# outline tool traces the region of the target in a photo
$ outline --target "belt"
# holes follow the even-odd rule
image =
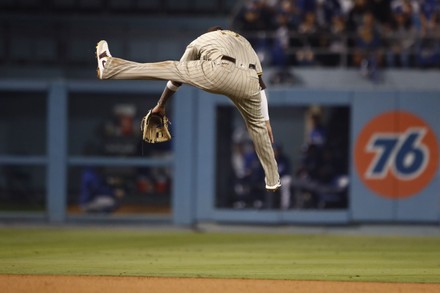
[[[236,59],[232,57],[224,55],[223,55],[221,59],[224,60],[230,61],[231,62],[237,64],[236,61]],[[249,69],[254,69],[255,71],[256,67],[255,64],[249,64]]]

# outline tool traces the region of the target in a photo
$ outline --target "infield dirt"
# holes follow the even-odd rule
[[[195,292],[224,293],[229,292],[277,293],[282,292],[312,292],[316,293],[353,292],[385,292],[389,293],[396,292],[404,293],[423,292],[440,292],[440,284],[398,283],[349,282],[311,281],[231,279],[180,278],[165,278],[131,277],[85,276],[29,275],[0,275],[0,292],[16,293],[27,292],[61,292],[65,293],[102,292],[110,293],[121,292],[129,292],[134,293],[138,292],[159,293],[180,292],[178,293]]]

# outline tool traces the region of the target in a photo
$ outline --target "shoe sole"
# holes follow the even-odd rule
[[[103,64],[101,64],[101,61],[99,55],[104,52],[106,51],[101,49],[103,48],[103,46],[108,43],[107,42],[103,40],[102,40],[97,43],[96,48],[95,54],[96,56],[98,65],[97,70],[97,77],[100,79],[102,79],[102,72],[104,68]],[[109,56],[107,57],[111,57],[110,53]],[[108,49],[107,51],[109,51]],[[102,66],[102,70],[101,68]]]
[[[266,190],[269,192],[275,192],[279,190],[281,186],[281,185],[279,182],[275,187],[272,188],[268,188],[266,185]]]

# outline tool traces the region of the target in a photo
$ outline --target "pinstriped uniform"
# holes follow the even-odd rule
[[[262,74],[262,68],[257,55],[247,40],[235,32],[224,30],[216,30],[202,35],[188,45],[180,61],[168,61],[152,63],[139,63],[112,57],[107,60],[103,74],[103,79],[151,79],[168,80],[192,85],[199,88],[212,93],[225,95],[236,105],[245,120],[248,131],[254,143],[255,149],[265,172],[267,186],[275,186],[279,181],[279,176],[273,150],[261,111],[260,85],[258,75]],[[235,65],[232,61],[222,59],[223,55],[236,59]],[[250,63],[255,68],[249,68]]]

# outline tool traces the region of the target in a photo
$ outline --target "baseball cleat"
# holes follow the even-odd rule
[[[98,65],[97,70],[97,75],[99,79],[103,79],[103,72],[105,68],[105,65],[109,57],[112,57],[109,50],[107,42],[104,40],[100,40],[102,41],[99,41],[96,47],[96,56]]]
[[[279,180],[276,185],[270,186],[266,184],[265,188],[266,188],[267,191],[272,192],[276,192],[281,186],[281,184]]]

